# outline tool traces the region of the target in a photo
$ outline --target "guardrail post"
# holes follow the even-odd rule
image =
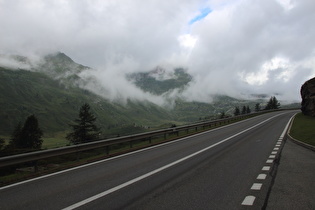
[[[149,144],[153,143],[152,142],[152,137],[149,137]]]
[[[108,145],[107,147],[106,145],[105,150],[106,155],[109,155],[109,151],[110,149]]]
[[[166,135],[168,134],[164,133],[164,140],[166,140],[167,136]]]
[[[133,141],[128,142],[130,143],[130,148],[132,148],[133,147],[132,142]]]
[[[76,152],[76,160],[80,160],[80,152]]]
[[[38,161],[37,160],[33,162],[34,164],[34,172],[37,173],[38,171]]]

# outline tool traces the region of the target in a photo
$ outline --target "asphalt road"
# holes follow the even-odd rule
[[[0,209],[114,209],[249,209],[259,209],[264,205],[271,183],[275,162],[283,146],[281,143],[283,132],[289,120],[295,112],[287,111],[266,114],[207,132],[143,150],[68,170],[10,186],[0,188]]]

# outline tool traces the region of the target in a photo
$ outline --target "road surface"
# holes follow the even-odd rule
[[[71,169],[9,186],[0,188],[0,209],[129,209],[249,209],[247,208],[259,209],[264,206],[271,184],[275,163],[283,145],[283,135],[290,118],[294,115],[295,111],[282,111],[262,115],[213,130],[157,146]]]

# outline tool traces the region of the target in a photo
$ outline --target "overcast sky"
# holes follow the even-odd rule
[[[182,96],[192,100],[209,101],[212,94],[227,94],[233,96],[255,93],[278,94],[277,99],[300,101],[299,91],[303,82],[315,76],[315,0],[164,0],[79,0],[0,0],[0,54],[41,55],[59,51],[65,53],[78,63],[97,69],[96,75],[110,95],[150,97],[126,82],[124,74],[132,72],[152,70],[155,66],[161,66],[169,70],[175,67],[185,67],[195,80]]]

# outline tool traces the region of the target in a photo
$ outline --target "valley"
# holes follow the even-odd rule
[[[215,119],[223,112],[227,115],[233,115],[235,106],[249,106],[253,111],[256,103],[260,103],[263,107],[267,100],[262,99],[250,100],[236,99],[228,96],[214,95],[212,103],[194,102],[187,101],[179,97],[171,97],[169,93],[175,90],[179,93],[185,89],[193,79],[184,69],[178,68],[171,72],[166,72],[160,67],[148,72],[142,72],[126,75],[127,80],[143,91],[159,96],[170,102],[167,107],[158,105],[148,100],[139,100],[131,98],[124,102],[118,100],[111,100],[97,94],[85,88],[81,85],[87,83],[80,73],[93,71],[93,69],[76,63],[62,52],[44,57],[41,63],[34,65],[24,57],[15,57],[16,62],[29,67],[24,69],[8,67],[0,67],[0,136],[8,140],[17,123],[24,121],[27,116],[35,114],[46,139],[56,139],[57,142],[65,138],[66,133],[70,130],[69,124],[77,117],[80,106],[85,103],[89,103],[93,112],[97,119],[97,124],[101,129],[101,138],[105,138],[142,132],[150,130],[168,127],[174,124],[181,125],[202,120]]]

